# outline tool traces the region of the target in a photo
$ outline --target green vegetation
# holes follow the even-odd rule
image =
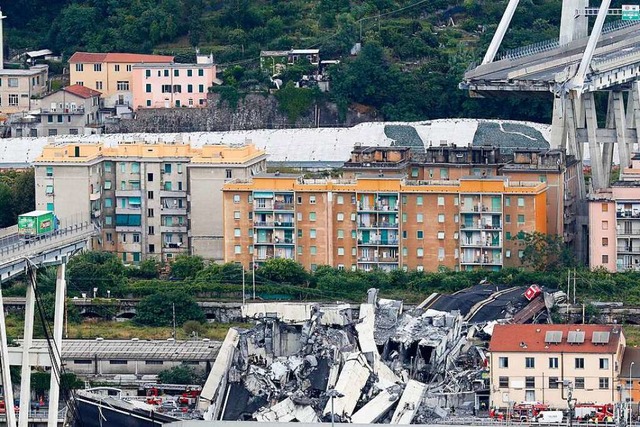
[[[35,190],[34,169],[24,170],[25,171],[16,170],[0,171],[0,228],[11,226],[17,224],[17,218],[19,214],[29,212],[35,210]]]
[[[159,371],[158,376],[160,383],[169,384],[183,384],[187,385],[194,384],[202,384],[205,379],[195,371],[193,367],[183,364],[180,365],[160,372]]]
[[[7,44],[14,49],[49,48],[68,57],[75,51],[115,51],[174,54],[179,62],[194,62],[195,45],[204,53],[212,53],[217,63],[221,64],[226,89],[216,88],[224,100],[234,107],[246,92],[264,92],[275,85],[269,83],[269,76],[274,71],[270,66],[263,74],[259,69],[260,50],[284,50],[294,48],[320,48],[322,59],[340,59],[341,63],[329,72],[333,77],[329,100],[336,102],[344,112],[349,105],[359,103],[374,108],[377,114],[388,120],[407,120],[449,117],[471,117],[550,120],[551,103],[549,99],[519,100],[471,99],[456,87],[465,69],[473,62],[481,59],[505,9],[506,1],[436,0],[421,2],[413,0],[114,0],[32,0],[27,8],[20,2],[8,2],[2,9],[9,17],[6,21]],[[561,1],[538,0],[520,3],[503,44],[506,49],[554,38],[558,36]],[[299,116],[312,95],[287,89],[279,98],[282,109],[290,119]],[[285,88],[309,70],[308,64],[299,63],[278,76]],[[349,55],[356,42],[363,45],[362,53],[354,58]]]

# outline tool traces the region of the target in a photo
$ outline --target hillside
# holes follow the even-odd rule
[[[498,102],[491,100],[473,100],[457,88],[460,77],[469,64],[481,58],[502,15],[507,1],[484,0],[46,0],[30,0],[30,7],[24,7],[24,2],[9,1],[1,7],[7,16],[6,44],[13,50],[48,48],[68,56],[76,50],[174,53],[183,61],[193,60],[195,45],[204,53],[212,53],[216,61],[227,68],[223,78],[230,89],[225,92],[230,100],[248,91],[265,90],[269,85],[268,77],[259,71],[259,50],[278,50],[294,48],[321,48],[321,59],[341,59],[342,63],[333,72],[333,87],[329,99],[343,108],[354,103],[372,107],[386,120],[412,120],[451,117],[477,117],[550,121],[550,104],[548,100]],[[561,3],[557,0],[529,0],[521,2],[503,45],[506,49],[557,37]],[[295,100],[301,108],[328,97],[315,94]],[[362,42],[363,50],[357,58],[349,58],[349,51],[356,42]],[[285,83],[303,73],[304,69],[292,69],[283,78]]]

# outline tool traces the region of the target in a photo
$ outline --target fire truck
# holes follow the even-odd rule
[[[549,406],[538,402],[532,402],[528,403],[523,403],[515,404],[510,414],[505,414],[505,412],[501,410],[492,410],[490,413],[490,418],[496,419],[501,421],[510,418],[517,421],[524,422],[531,422],[537,420],[537,419],[541,412],[549,410]]]
[[[580,404],[576,404],[574,410],[574,418],[580,421],[593,422],[597,421],[598,423],[605,422],[613,422],[614,408],[612,404],[602,404],[582,403]]]

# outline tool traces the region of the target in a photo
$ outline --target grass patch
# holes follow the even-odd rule
[[[93,339],[100,337],[107,339],[125,339],[138,338],[144,340],[148,339],[153,340],[171,338],[173,329],[169,327],[151,327],[139,326],[130,321],[123,322],[103,321],[92,321],[88,320],[78,324],[68,324],[68,339]],[[230,324],[212,323],[202,324],[203,331],[198,338],[207,338],[220,341],[224,339],[229,328],[234,327],[249,328],[253,326],[248,323],[234,323]],[[7,335],[15,340],[23,338],[24,321],[16,316],[6,316]],[[183,340],[191,338],[182,328],[177,326],[176,330],[177,340]],[[33,338],[44,338],[43,333],[38,333],[41,328],[36,328]]]
[[[631,347],[640,346],[640,325],[623,325],[623,330],[626,340],[626,345]]]

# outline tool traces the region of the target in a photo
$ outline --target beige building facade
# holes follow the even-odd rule
[[[28,69],[0,69],[0,112],[7,114],[31,110],[37,103],[37,99],[45,93],[48,89],[48,65],[35,65]]]
[[[588,403],[605,404],[618,402],[620,398],[621,367],[626,343],[622,328],[617,325],[599,325],[533,324],[515,325],[496,325],[491,338],[490,351],[491,406],[497,408],[509,408],[512,404],[538,402],[560,409],[566,408],[568,388],[572,388],[576,403]]]
[[[246,179],[265,170],[266,154],[251,145],[236,147],[213,145],[194,148],[187,144],[162,144],[122,143],[115,147],[107,147],[102,144],[64,144],[45,146],[42,156],[35,161],[36,191],[36,209],[54,210],[63,223],[91,219],[101,228],[101,235],[94,246],[99,249],[116,253],[125,263],[136,263],[147,258],[169,260],[180,254],[194,254],[219,262],[224,258],[223,229],[221,214],[222,196],[220,189],[225,182],[235,178]]]

